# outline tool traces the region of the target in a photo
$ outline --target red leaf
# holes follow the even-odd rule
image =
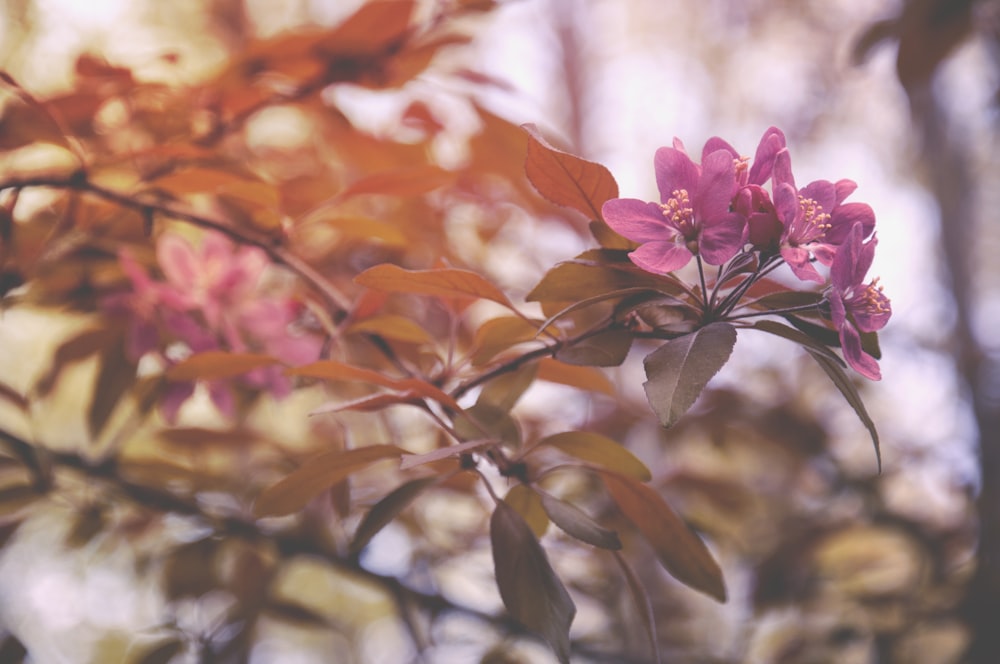
[[[542,196],[556,204],[576,209],[591,219],[602,219],[601,208],[606,200],[618,197],[618,185],[606,167],[556,149],[547,143],[533,124],[526,124],[521,126],[529,135],[528,149],[525,163],[525,171],[528,178]]]

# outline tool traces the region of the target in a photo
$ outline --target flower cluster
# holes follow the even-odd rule
[[[219,232],[205,232],[197,248],[182,236],[166,233],[159,238],[155,253],[164,280],[155,280],[126,248],[120,252],[119,261],[132,286],[128,292],[110,296],[103,301],[106,312],[128,316],[126,352],[134,362],[153,353],[167,366],[184,354],[216,350],[265,353],[293,365],[317,360],[322,343],[315,336],[293,331],[294,323],[301,317],[302,305],[282,289],[262,293],[261,279],[270,262],[262,250],[251,247],[236,247]],[[287,396],[292,386],[289,379],[277,365],[255,369],[238,378],[245,387],[267,391],[277,397]],[[160,404],[165,419],[174,423],[181,405],[193,394],[195,386],[192,382],[170,382]],[[229,381],[206,381],[211,401],[224,414],[231,417],[235,411],[235,398]]]
[[[861,333],[875,332],[885,326],[892,312],[889,301],[875,281],[863,283],[876,247],[874,211],[868,204],[844,201],[856,188],[856,183],[845,179],[834,182],[819,180],[798,189],[792,173],[791,160],[782,131],[772,127],[765,132],[751,162],[718,136],[707,141],[698,164],[693,161],[679,139],[655,152],[654,165],[660,201],[652,202],[623,198],[608,200],[601,209],[605,222],[616,232],[639,245],[628,257],[641,269],[663,275],[685,267],[693,258],[701,265],[720,266],[720,281],[727,263],[747,253],[755,253],[757,272],[745,283],[744,294],[755,279],[786,263],[797,279],[821,283],[828,281],[816,268],[816,263],[828,267],[830,284],[825,296],[846,362],[864,376],[876,380],[881,377],[877,361],[862,348]],[[734,297],[718,300],[703,296],[706,319],[725,317],[734,309]],[[721,309],[711,310],[715,302],[721,302]]]

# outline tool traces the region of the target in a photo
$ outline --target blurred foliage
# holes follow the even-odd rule
[[[4,72],[0,115],[0,262],[6,351],[0,376],[0,576],[10,576],[0,608],[0,661],[43,661],[63,651],[46,642],[44,620],[21,622],[21,610],[59,611],[63,587],[82,586],[71,647],[79,662],[284,661],[296,654],[322,661],[561,661],[954,662],[968,637],[956,613],[971,571],[974,532],[966,521],[933,522],[889,494],[905,467],[859,471],[839,455],[838,439],[866,440],[863,428],[836,415],[850,410],[813,365],[758,370],[749,389],[705,385],[730,355],[732,327],[708,351],[714,366],[693,371],[694,391],[654,421],[642,394],[621,386],[640,381],[626,359],[691,323],[648,305],[650,292],[676,300],[691,296],[671,280],[638,272],[622,256],[631,245],[600,222],[600,204],[619,193],[611,175],[490,111],[476,99],[498,83],[462,66],[462,50],[495,10],[495,2],[381,0],[332,22],[256,37],[239,3],[214,3],[232,45],[216,70],[189,77],[169,52],[158,65],[177,75],[148,79],[95,53],[80,55],[67,89],[41,94]],[[135,323],[109,303],[145,277],[161,295],[173,272],[157,248],[167,236],[194,245],[221,233],[232,261],[266,258],[267,266],[247,301],[276,298],[294,308],[296,333],[322,341],[322,357],[284,372],[296,388],[283,400],[261,388],[281,358],[221,323],[205,350],[153,307],[163,350],[134,355]],[[603,247],[544,273],[549,256],[506,263],[483,258],[510,244],[510,228],[526,229],[514,251],[531,255],[536,238],[550,231]],[[383,133],[359,126],[337,92],[404,96]],[[875,436],[857,385],[833,363],[839,388]],[[18,586],[16,578],[33,565],[52,572],[49,595]],[[470,91],[428,96],[412,83],[430,79]],[[190,269],[213,287],[212,256],[194,253]],[[180,388],[189,397],[173,419],[157,407]],[[822,332],[807,332],[756,328],[794,341]],[[120,582],[94,582],[94,565],[112,570]],[[248,285],[225,282],[224,297]]]

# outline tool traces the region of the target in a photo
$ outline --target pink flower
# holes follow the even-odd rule
[[[813,258],[826,265],[831,265],[837,249],[855,225],[860,223],[865,238],[873,232],[875,224],[874,212],[866,203],[842,203],[857,187],[851,180],[841,180],[836,183],[821,180],[813,182],[800,190],[796,190],[788,150],[781,150],[776,157],[774,167],[774,204],[777,216],[783,227],[780,243],[780,254],[797,278],[821,282],[825,281],[812,264]]]
[[[737,182],[741,188],[753,185],[760,186],[764,184],[771,178],[777,154],[786,147],[786,140],[782,131],[775,127],[770,127],[765,132],[760,141],[756,150],[752,166],[748,164],[748,159],[740,155],[729,143],[718,137],[709,138],[704,147],[702,156],[703,162],[711,152],[723,149],[729,152],[733,156]]]
[[[697,254],[711,265],[721,265],[734,256],[744,245],[745,219],[729,209],[738,188],[733,157],[727,149],[718,149],[706,155],[700,166],[691,161],[680,141],[675,139],[674,147],[658,148],[653,161],[661,203],[644,202],[637,199],[613,199],[605,202],[601,212],[607,224],[619,234],[641,245],[628,255],[636,265],[649,272],[666,273],[682,268]]]
[[[157,258],[166,281],[156,281],[124,250],[120,257],[121,264],[132,285],[132,292],[106,298],[108,311],[130,315],[128,345],[130,356],[135,360],[149,353],[156,353],[166,365],[176,361],[176,356],[165,353],[166,346],[179,342],[191,353],[222,349],[237,352],[256,352],[268,354],[289,364],[302,364],[318,359],[322,342],[313,335],[295,332],[292,327],[302,314],[302,306],[283,292],[261,293],[260,283],[270,261],[261,249],[236,246],[218,232],[207,232],[197,248],[179,235],[167,234],[160,237],[157,246]],[[249,387],[267,391],[279,398],[291,391],[291,382],[278,365],[249,372],[235,380]],[[160,406],[165,418],[172,423],[184,402],[194,393],[195,384],[190,382],[172,382],[166,387]],[[209,396],[220,412],[228,416],[235,414],[236,401],[230,381],[206,381]]]
[[[837,250],[833,259],[831,269],[831,287],[826,295],[831,307],[831,318],[838,331],[844,357],[848,364],[861,374],[872,380],[880,380],[881,374],[877,361],[863,350],[859,332],[874,332],[883,328],[891,316],[890,300],[883,294],[877,278],[868,284],[862,283],[873,259],[878,239],[874,237],[863,243],[864,229],[862,223],[855,223]]]

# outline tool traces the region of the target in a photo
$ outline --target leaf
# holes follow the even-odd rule
[[[491,319],[482,324],[476,332],[471,359],[473,365],[480,366],[488,362],[499,353],[517,344],[537,340],[538,327],[531,321],[515,316],[505,316]]]
[[[632,477],[642,481],[649,481],[652,477],[646,465],[623,446],[609,437],[594,432],[570,431],[551,435],[539,441],[530,451],[546,446],[555,447],[563,452],[601,468]]]
[[[610,495],[626,518],[633,523],[655,551],[663,567],[679,581],[722,602],[726,602],[726,590],[721,570],[701,538],[692,531],[659,494],[647,485],[628,477],[608,472],[600,472],[601,476]]]
[[[234,353],[213,350],[194,354],[178,363],[169,367],[165,372],[166,378],[173,381],[213,380],[231,378],[259,368],[279,363],[278,359],[269,355],[254,353]]]
[[[356,472],[377,461],[393,458],[399,459],[405,451],[394,445],[385,445],[379,444],[342,451],[327,452],[311,459],[290,474],[261,492],[254,504],[254,513],[257,517],[282,516],[298,511],[316,497]]]
[[[602,393],[612,397],[616,396],[615,387],[602,370],[594,367],[581,366],[568,364],[551,358],[541,358],[537,364],[538,370],[536,379],[578,388],[584,390]]]
[[[492,439],[478,439],[454,445],[445,446],[424,454],[404,454],[401,459],[400,470],[407,470],[417,466],[481,450],[488,447],[496,446],[499,441]]]
[[[591,219],[602,219],[601,210],[603,203],[609,199],[618,197],[618,186],[610,172],[606,167],[556,149],[543,138],[534,124],[525,124],[521,126],[529,135],[527,154],[525,161],[525,172],[530,182],[542,196],[556,204],[576,209]]]
[[[286,370],[287,375],[333,380],[369,382],[417,397],[432,399],[456,411],[460,411],[461,407],[452,397],[427,381],[416,378],[392,378],[373,370],[332,360],[320,360],[315,362]],[[401,399],[400,404],[407,399]]]
[[[390,339],[403,342],[421,344],[428,344],[434,341],[428,332],[416,322],[407,317],[391,314],[384,314],[370,317],[354,323],[348,328],[347,333],[366,333],[375,334],[386,339]]]
[[[515,447],[521,446],[521,433],[517,422],[508,411],[487,402],[478,402],[471,407],[459,412],[454,421],[454,428],[457,435],[464,439],[492,438]]]
[[[384,263],[365,270],[354,279],[360,285],[379,290],[400,293],[408,293],[450,298],[479,298],[493,301],[513,310],[513,306],[502,291],[479,274],[466,270],[454,268],[443,268],[420,270],[408,270],[393,264]]]
[[[456,175],[438,166],[424,164],[386,172],[376,173],[356,181],[337,194],[337,199],[341,200],[363,194],[381,194],[399,197],[420,195],[441,187],[453,181]]]
[[[546,533],[549,523],[549,518],[542,504],[540,494],[527,484],[518,483],[512,486],[504,498],[505,502],[513,508],[523,518],[537,538],[541,538]]]
[[[110,345],[101,354],[101,362],[95,384],[92,400],[88,409],[88,429],[91,437],[96,438],[104,428],[119,402],[135,382],[136,367],[126,356],[124,343]]]
[[[644,619],[644,627],[649,639],[655,662],[658,664],[662,662],[657,635],[656,621],[651,600],[643,583],[621,553],[613,552],[614,557],[626,579],[629,590],[637,607]]]
[[[729,359],[736,340],[736,330],[730,323],[715,322],[684,336],[668,341],[644,359],[644,366],[647,379],[644,386],[648,401],[664,427],[670,427],[691,407],[709,381]]]
[[[478,398],[477,403],[489,404],[501,410],[509,411],[513,408],[524,393],[534,382],[537,372],[537,363],[528,363],[514,371],[509,371],[499,375],[486,382]]]
[[[370,412],[375,412],[394,405],[411,405],[419,403],[420,396],[410,390],[402,393],[392,392],[381,392],[349,401],[335,402],[328,403],[309,411],[308,415],[313,416],[323,414],[347,411]]]
[[[542,491],[540,495],[541,503],[548,517],[561,529],[576,539],[600,548],[612,550],[619,550],[622,546],[616,532],[602,527],[591,517],[575,506]]]
[[[589,337],[562,348],[555,355],[556,360],[575,365],[608,367],[620,365],[626,358],[631,347],[633,336],[627,329],[614,328]]]
[[[68,365],[100,352],[120,339],[120,332],[111,327],[106,328],[89,328],[61,343],[54,352],[50,368],[40,377],[35,385],[34,390],[38,396],[45,396],[54,388],[60,372]]]
[[[509,504],[499,501],[490,520],[490,534],[497,586],[504,604],[511,616],[529,630],[538,634],[547,641],[561,664],[570,664],[569,630],[577,610],[570,596],[552,568],[543,550],[525,520]]]
[[[378,501],[366,514],[356,529],[350,547],[350,554],[357,554],[369,543],[374,536],[393,520],[422,492],[438,480],[434,477],[427,477],[411,480],[401,485]]]
[[[855,386],[840,364],[833,361],[825,355],[807,349],[825,371],[831,380],[854,410],[857,415],[870,434],[873,444],[876,456],[878,471],[881,475],[882,467],[879,438],[874,422],[869,415]]]
[[[806,333],[773,320],[759,320],[754,323],[751,329],[757,329],[799,344],[808,350],[822,354],[833,361],[843,365],[843,361],[823,343]]]

